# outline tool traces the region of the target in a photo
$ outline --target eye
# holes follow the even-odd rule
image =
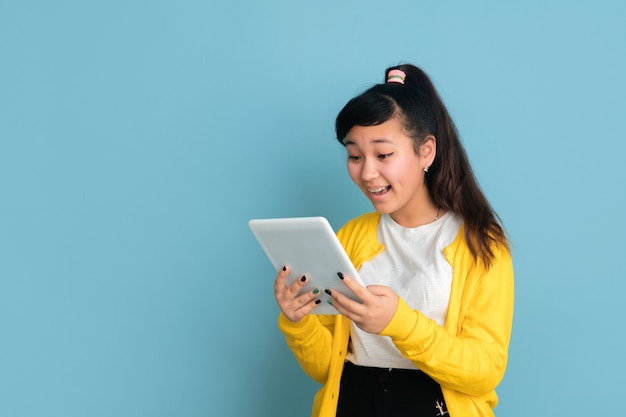
[[[360,160],[360,156],[354,155],[348,155],[348,160],[351,161],[356,161]]]
[[[386,154],[382,154],[378,155],[378,158],[381,159],[386,159],[392,155],[394,154],[392,153],[388,153]]]

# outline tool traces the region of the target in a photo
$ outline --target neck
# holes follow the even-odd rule
[[[429,199],[428,204],[425,204],[420,210],[416,210],[404,213],[402,212],[398,212],[390,213],[391,218],[399,225],[406,228],[412,228],[431,223],[439,219],[446,211]]]

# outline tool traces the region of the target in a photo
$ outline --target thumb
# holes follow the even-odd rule
[[[368,291],[374,295],[379,296],[391,296],[395,294],[389,287],[381,285],[370,285],[368,286],[367,287]]]

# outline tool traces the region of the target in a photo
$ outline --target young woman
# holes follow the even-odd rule
[[[420,69],[410,64],[387,69],[384,83],[376,85],[348,102],[338,115],[336,125],[337,138],[347,150],[347,166],[350,177],[371,202],[376,211],[355,218],[342,227],[338,236],[367,287],[361,286],[339,272],[337,278],[358,295],[362,303],[352,301],[333,288],[319,289],[297,296],[306,279],[286,286],[287,267],[279,271],[275,283],[275,296],[280,309],[279,326],[304,371],[323,386],[315,397],[312,416],[352,416],[444,416],[459,417],[492,416],[497,402],[496,388],[505,373],[513,312],[513,268],[507,240],[499,220],[478,186],[453,122],[428,76]],[[331,302],[340,314],[335,316],[309,314],[320,302],[317,296],[322,289],[331,295]]]

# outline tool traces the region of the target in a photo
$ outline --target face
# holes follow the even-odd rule
[[[429,214],[434,206],[424,181],[424,168],[429,167],[434,159],[435,151],[435,139],[432,135],[427,136],[417,153],[411,138],[405,132],[399,119],[393,118],[377,126],[355,126],[346,134],[345,144],[348,155],[347,166],[350,177],[372,203],[375,209],[381,213],[389,213],[398,224],[407,227],[415,227],[421,218]]]

